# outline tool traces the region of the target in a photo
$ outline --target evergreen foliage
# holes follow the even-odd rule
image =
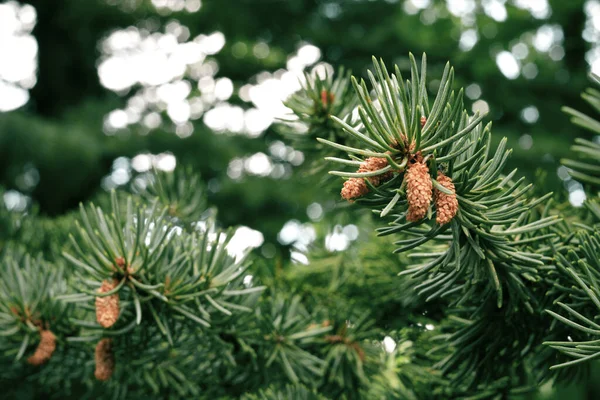
[[[505,139],[493,146],[491,124],[483,125],[484,115],[470,115],[463,105],[463,91],[454,89],[454,70],[446,64],[433,99],[429,98],[426,56],[419,65],[412,55],[406,72],[396,65],[390,73],[383,61],[373,59],[374,72],[368,72],[369,85],[340,70],[338,76],[306,76],[306,85],[286,102],[298,119],[279,125],[287,138],[311,155],[307,170],[318,175],[333,162],[344,167],[330,172],[329,188],[337,186],[354,205],[330,217],[334,223],[350,217],[360,227],[359,238],[346,252],[332,253],[316,246],[303,250],[310,262],[306,268],[281,268],[284,257],[268,260],[249,253],[233,254],[229,246],[235,231],[221,229],[215,211],[209,208],[202,181],[193,169],[179,169],[170,174],[151,172],[140,176],[133,187],[101,195],[75,213],[54,220],[31,213],[19,217],[3,209],[0,216],[3,228],[0,244],[0,380],[9,398],[101,398],[330,399],[501,399],[532,393],[545,382],[565,381],[585,373],[587,362],[600,356],[600,325],[594,321],[600,307],[600,211],[596,192],[589,191],[586,210],[574,210],[552,199],[552,194],[538,194],[515,170],[505,171],[511,152]],[[573,177],[597,189],[598,144],[578,138],[573,161],[564,161]],[[600,123],[568,108],[576,123],[600,135]],[[584,97],[600,112],[598,91],[590,90]],[[370,296],[354,296],[357,290],[368,288]]]

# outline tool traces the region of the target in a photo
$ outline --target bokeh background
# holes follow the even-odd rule
[[[84,0],[23,1],[0,1],[0,179],[5,207],[15,211],[34,209],[43,215],[60,216],[100,192],[129,184],[153,167],[169,171],[177,165],[191,165],[207,183],[209,202],[219,208],[219,220],[225,225],[243,225],[242,242],[256,246],[267,259],[296,242],[314,239],[313,225],[337,205],[302,168],[305,155],[283,140],[277,128],[277,119],[290,117],[282,101],[299,88],[303,71],[332,72],[341,64],[365,78],[372,54],[405,67],[410,53],[427,53],[432,91],[447,60],[455,66],[457,86],[464,86],[468,108],[489,112],[497,141],[505,135],[514,151],[510,166],[519,168],[542,191],[552,190],[579,207],[585,198],[580,185],[570,179],[558,160],[567,154],[573,138],[587,133],[572,126],[560,109],[564,105],[588,111],[580,97],[590,71],[600,73],[600,0]],[[355,225],[338,226],[328,237],[328,248],[342,251],[356,236]],[[587,388],[572,389],[584,397]]]

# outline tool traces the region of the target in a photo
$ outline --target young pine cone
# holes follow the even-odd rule
[[[344,184],[341,193],[342,198],[351,201],[368,193],[369,189],[365,181],[365,178],[349,178]],[[384,168],[388,165],[387,158],[369,157],[361,165],[357,172],[359,173],[376,171]],[[366,178],[370,181],[372,185],[377,186],[390,179],[393,175],[390,171],[382,174]]]
[[[450,177],[444,175],[442,172],[438,172],[437,182],[445,188],[453,192],[451,195],[446,194],[436,189],[435,192],[435,205],[437,213],[436,220],[437,224],[443,225],[451,221],[458,211],[458,201],[455,192],[455,187]]]
[[[409,166],[405,175],[408,206],[408,212],[406,217],[407,221],[414,222],[418,221],[426,216],[428,208],[432,200],[432,183],[429,174],[429,170],[426,164],[422,162],[415,162]]]
[[[27,362],[32,365],[37,366],[41,365],[47,362],[51,357],[56,348],[56,338],[54,334],[49,330],[40,330],[40,341],[33,355],[28,358]]]
[[[105,338],[99,341],[95,349],[95,363],[96,365],[94,374],[97,380],[104,381],[108,380],[112,375],[114,371],[115,365],[115,360],[113,351],[112,346],[112,339]]]
[[[115,293],[111,295],[102,297],[96,297],[95,305],[97,322],[104,328],[108,328],[115,324],[119,315],[119,293]],[[101,293],[105,293],[113,289],[117,286],[118,282],[115,278],[112,281],[104,280],[98,292]]]

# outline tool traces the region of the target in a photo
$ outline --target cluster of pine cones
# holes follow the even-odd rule
[[[411,222],[419,221],[425,217],[433,199],[437,211],[436,222],[441,225],[449,223],[454,217],[458,210],[458,202],[455,192],[455,187],[451,178],[441,172],[437,173],[437,181],[440,185],[449,190],[453,194],[447,194],[436,189],[434,190],[427,164],[419,157],[412,161],[405,172],[406,193],[408,205],[407,220]],[[352,201],[367,194],[370,190],[365,180],[366,178],[374,187],[392,178],[393,172],[387,172],[382,174],[365,178],[351,178],[345,181],[340,195],[348,201]],[[373,172],[384,168],[388,165],[387,158],[368,157],[361,165],[357,172]]]

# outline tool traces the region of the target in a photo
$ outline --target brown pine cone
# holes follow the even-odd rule
[[[443,187],[453,192],[452,196],[435,189],[435,205],[437,213],[436,218],[436,222],[441,225],[443,225],[451,221],[458,211],[458,201],[455,192],[455,186],[452,181],[452,179],[441,172],[438,173],[437,182]]]
[[[115,365],[115,360],[113,351],[112,346],[112,339],[105,338],[99,341],[95,349],[95,361],[96,365],[94,374],[97,380],[104,381],[108,380],[112,375],[114,371]]]
[[[426,216],[428,208],[432,200],[432,184],[427,165],[422,162],[414,162],[416,163],[410,164],[405,175],[408,206],[408,211],[406,219],[411,222],[415,222],[420,220]]]
[[[56,336],[49,330],[40,330],[40,335],[41,339],[33,355],[28,358],[27,362],[32,365],[37,366],[41,365],[47,362],[51,357],[56,348]]]
[[[351,201],[368,193],[369,189],[365,181],[365,178],[349,178],[344,184],[341,193],[342,198]],[[359,173],[376,171],[387,167],[388,163],[387,158],[369,157],[361,164],[357,172]],[[372,185],[377,186],[393,177],[392,172],[388,172],[367,178]]]
[[[108,328],[115,324],[119,315],[119,293],[115,293],[111,295],[102,297],[96,297],[95,304],[97,321],[103,328]],[[113,289],[117,286],[118,282],[115,278],[112,281],[104,280],[98,292],[101,293],[105,293]]]

